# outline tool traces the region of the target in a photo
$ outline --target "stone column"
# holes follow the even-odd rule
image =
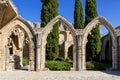
[[[9,69],[9,58],[10,54],[9,50],[9,46],[6,45],[6,65],[5,70],[8,71]]]
[[[68,50],[67,41],[65,41],[64,46],[64,57],[65,59],[68,58]]]
[[[73,71],[77,70],[77,65],[76,67],[77,64],[77,60],[76,62],[77,58],[77,53],[76,49],[77,45],[76,46],[76,41],[73,42],[75,42],[73,48],[73,68],[71,68],[72,71],[75,70]]]
[[[81,59],[82,61],[81,60],[82,63],[81,70],[86,70],[86,46],[85,45],[87,44],[83,45],[82,46],[82,50]]]
[[[118,39],[117,44],[118,42],[117,52],[116,52],[118,56],[118,68],[120,71],[120,37],[118,37]]]
[[[82,55],[81,57],[82,51],[82,36],[78,35],[77,38],[77,69],[79,72],[82,68],[82,61],[81,63],[82,59]]]
[[[82,35],[79,35],[78,38],[78,68],[79,72],[81,70],[86,70],[86,45],[87,41],[83,41],[83,39]]]
[[[41,71],[41,56],[40,56],[42,52],[41,47],[41,36],[43,35],[39,34],[36,36],[37,44],[37,48],[36,46],[37,50],[36,61],[36,69],[37,71]]]
[[[33,58],[35,58],[34,54],[35,56],[34,49],[34,45],[30,44],[30,46],[29,51],[30,49],[29,55],[30,53],[29,58],[29,69],[27,70],[31,71],[34,71],[35,69],[35,59]]]
[[[36,63],[36,70],[38,71],[42,70],[41,69],[40,65],[41,63],[40,59],[41,61],[40,56],[41,51],[40,53],[41,49],[40,50],[41,46],[37,44],[37,48],[36,46],[37,50],[36,61],[37,65]]]
[[[40,60],[40,66],[41,70],[45,70],[45,61],[46,49],[46,41],[42,41],[44,40],[40,41],[43,43],[41,43],[41,47]]]
[[[24,40],[25,36],[24,33],[19,33],[18,37],[19,49],[20,62],[20,66],[23,67],[23,45],[24,47],[23,43],[24,45]]]
[[[118,54],[119,54],[117,50],[117,45],[120,45],[118,44],[120,43],[117,44],[117,40],[114,40],[114,44],[112,46],[112,69],[116,69],[114,70],[118,69]]]

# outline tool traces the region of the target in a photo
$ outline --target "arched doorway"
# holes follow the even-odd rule
[[[38,50],[37,53],[39,57],[38,58],[37,62],[38,64],[37,69],[40,70],[44,70],[45,66],[45,51],[46,51],[45,47],[47,42],[46,41],[48,34],[52,31],[53,27],[54,24],[58,22],[59,22],[63,23],[66,27],[67,28],[65,29],[70,31],[74,41],[74,45],[73,52],[74,52],[73,57],[73,63],[74,61],[73,67],[76,68],[76,36],[75,38],[76,35],[75,30],[74,30],[72,25],[62,17],[60,16],[58,16],[56,17],[48,23],[44,29],[43,30],[41,34],[39,34],[40,36],[38,38],[38,42],[39,40],[38,45],[41,45],[43,47],[36,49]],[[41,52],[40,54],[42,55],[39,55],[38,53]],[[40,38],[41,37],[43,38]]]
[[[27,50],[29,50],[28,52],[30,53],[25,52],[27,53],[27,55],[26,53],[28,60],[29,58],[28,63],[27,69],[31,71],[31,70],[35,70],[35,64],[34,53],[35,55],[34,50],[34,43],[33,39],[34,35],[33,35],[34,33],[31,28],[31,25],[22,19],[23,18],[17,17],[16,19],[12,21],[6,26],[1,30],[4,34],[3,35],[7,37],[5,37],[6,45],[5,43],[6,49],[5,48],[6,52],[6,70],[10,70],[10,68],[19,69],[23,69],[23,57],[26,56],[22,53],[25,53],[24,46],[25,45],[28,43],[28,45],[29,45]]]
[[[83,32],[82,44],[80,43],[78,43],[82,45],[81,52],[81,56],[82,54],[81,59],[81,66],[78,68],[82,68],[79,70],[86,70],[86,57],[85,59],[86,55],[86,51],[85,53],[86,48],[87,38],[88,35],[95,26],[96,28],[96,25],[102,25],[100,24],[104,25],[109,32],[111,36],[112,40],[112,54],[113,58],[112,56],[113,63],[112,61],[112,67],[113,69],[117,69],[118,68],[117,63],[117,58],[116,54],[117,56],[117,51],[116,38],[115,29],[113,27],[105,18],[101,17],[97,17],[91,21],[85,28]]]

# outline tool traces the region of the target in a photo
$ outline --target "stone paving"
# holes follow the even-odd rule
[[[120,72],[118,71],[108,71],[104,72],[100,71],[46,71],[36,72],[20,71],[2,71],[4,72],[0,72],[0,80],[120,80]]]

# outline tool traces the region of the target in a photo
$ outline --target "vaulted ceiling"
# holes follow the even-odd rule
[[[17,11],[14,6],[10,1],[11,0],[0,0],[0,29],[4,26],[14,18],[18,15]]]

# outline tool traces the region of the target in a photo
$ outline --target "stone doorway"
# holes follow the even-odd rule
[[[73,51],[74,55],[73,53],[73,69],[76,70],[76,34],[72,24],[70,24],[67,20],[60,16],[58,16],[56,17],[50,21],[42,31],[43,32],[39,34],[38,39],[38,45],[41,45],[41,47],[38,47],[37,50],[37,56],[38,54],[37,61],[37,65],[38,63],[37,68],[37,70],[44,70],[45,68],[45,62],[46,48],[45,49],[46,45],[47,41],[46,42],[48,34],[52,31],[53,27],[53,25],[57,23],[58,22],[62,23],[65,27],[65,29],[69,31],[73,39],[73,42],[72,43],[74,44]],[[66,48],[67,51],[66,52],[69,50],[67,49]]]
[[[48,36],[52,33],[51,32],[48,34],[45,47],[46,47],[46,56],[45,60],[46,59],[45,61],[49,62],[47,61],[57,61],[69,63],[71,66],[72,64],[71,69],[73,65],[72,62],[73,64],[73,52],[74,48],[73,50],[74,45],[72,44],[74,44],[74,40],[72,34],[62,22],[57,22],[60,23],[61,23],[59,27],[59,35],[58,33],[59,39],[58,38],[59,42],[59,50],[58,54],[56,58],[52,59],[53,55],[55,58],[54,53],[56,55],[54,52],[52,53],[48,51],[47,50],[51,48],[47,46],[49,45],[47,44],[48,40]],[[51,46],[55,47],[53,45],[55,44],[51,45]],[[53,24],[52,28],[54,26]]]
[[[81,53],[82,57],[81,55],[81,60],[79,62],[81,65],[79,65],[79,70],[81,67],[81,70],[86,70],[86,48],[87,38],[90,33],[91,33],[92,29],[93,29],[97,26],[95,25],[104,25],[107,30],[108,30],[111,37],[112,47],[111,51],[112,49],[112,69],[117,69],[118,67],[117,68],[118,63],[117,58],[116,54],[117,56],[117,51],[116,38],[115,29],[113,27],[105,18],[101,17],[97,17],[91,21],[85,28],[83,32],[82,44],[78,44],[81,45],[82,45],[82,49],[79,51],[83,52]],[[81,64],[80,62],[81,61]]]
[[[29,66],[28,68],[29,64],[29,42],[27,38],[28,38],[24,30],[19,27],[17,27],[12,30],[14,31],[11,31],[11,33],[8,39],[8,46],[7,44],[8,49],[7,52],[8,50],[7,56],[8,54],[7,58],[9,59],[7,59],[9,63],[8,62],[8,66],[7,70],[28,70]]]

